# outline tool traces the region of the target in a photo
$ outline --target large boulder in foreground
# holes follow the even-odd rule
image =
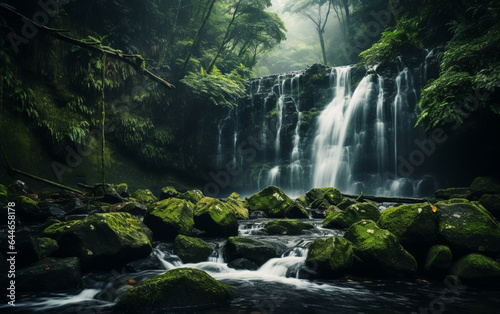
[[[335,205],[339,204],[342,200],[342,195],[340,191],[336,188],[330,187],[326,187],[324,188],[315,188],[307,192],[306,193],[306,199],[308,202],[310,207],[316,209],[320,209],[324,210],[328,209],[331,205]]]
[[[238,223],[235,211],[231,206],[216,199],[208,197],[206,197],[197,202],[194,212],[194,222],[196,228],[205,231],[207,236],[230,236],[238,234]]]
[[[314,226],[308,223],[304,223],[300,221],[296,220],[273,220],[266,223],[265,228],[268,232],[268,234],[273,235],[298,235],[303,234],[303,230],[307,230],[315,228]]]
[[[80,264],[79,259],[75,257],[61,258],[51,258],[53,257],[43,259],[26,268],[19,270],[16,275],[16,286],[17,292],[49,292],[60,291],[79,288],[82,282]]]
[[[452,266],[451,274],[456,275],[463,283],[467,284],[485,286],[500,286],[500,263],[484,255],[476,253],[472,253],[463,257]]]
[[[194,211],[191,204],[184,200],[173,198],[160,201],[155,207],[147,211],[144,217],[144,222],[153,232],[155,238],[166,240],[172,240],[179,234],[189,235],[194,227],[194,222],[193,217]]]
[[[377,206],[370,203],[359,203],[348,206],[344,211],[329,210],[327,216],[323,222],[323,227],[328,228],[348,228],[354,223],[358,222],[364,219],[376,221],[380,218],[380,212]]]
[[[265,213],[267,217],[274,218],[285,218],[287,209],[294,204],[293,200],[292,200],[280,189],[274,186],[270,186],[251,196],[247,200],[247,206],[249,210],[256,211],[261,211]]]
[[[396,236],[403,247],[415,256],[424,258],[429,248],[437,242],[437,215],[433,210],[433,206],[429,203],[420,203],[418,204],[404,205],[384,210],[381,214],[378,224],[380,227],[386,229]]]
[[[335,278],[342,276],[349,270],[352,264],[354,256],[354,252],[352,243],[344,238],[334,237],[317,239],[310,245],[306,260],[307,271],[310,272],[312,277],[328,279]]]
[[[278,257],[277,251],[275,247],[268,243],[260,240],[253,239],[246,237],[229,237],[226,244],[224,248],[224,253],[227,263],[231,262],[237,259],[244,258],[253,262],[258,266],[262,265],[270,259],[273,258]]]
[[[213,250],[208,243],[198,238],[190,237],[182,235],[178,235],[175,239],[173,245],[174,250],[174,254],[178,255],[184,263],[196,263],[206,261],[212,252]]]
[[[134,260],[147,257],[152,251],[152,232],[138,218],[127,213],[96,213],[79,222],[63,232],[58,240],[60,252],[63,256],[75,256],[79,258],[84,269],[108,269],[120,267]]]
[[[453,200],[443,201],[436,204],[438,220],[438,229],[439,235],[444,242],[449,245],[453,252],[466,253],[471,252],[500,253],[500,225],[485,208],[477,203],[468,201],[464,199],[451,199]]]
[[[379,228],[374,221],[367,220],[353,224],[346,232],[344,237],[353,243],[355,255],[359,258],[353,265],[353,271],[363,274],[372,275],[401,276],[406,276],[415,274],[417,267],[417,263],[413,256],[404,249],[400,244],[396,236],[387,230]]]
[[[185,307],[193,308],[208,308],[217,306],[231,299],[234,294],[231,287],[216,280],[203,271],[189,268],[179,268],[168,271],[167,273],[153,277],[145,281],[124,293],[115,306],[116,310],[124,312],[139,313],[143,313],[154,310],[159,311]]]

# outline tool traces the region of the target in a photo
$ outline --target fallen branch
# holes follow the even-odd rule
[[[150,78],[154,81],[164,86],[169,89],[175,88],[175,86],[154,74],[145,68],[145,59],[140,55],[136,54],[132,55],[128,54],[123,54],[120,52],[108,47],[102,47],[99,42],[99,46],[94,46],[77,39],[61,34],[61,30],[54,29],[40,24],[30,19],[4,4],[0,4],[1,7],[25,20],[27,20],[40,30],[46,32],[52,36],[63,41],[97,52],[106,54],[106,55],[124,62],[133,67],[137,72]]]

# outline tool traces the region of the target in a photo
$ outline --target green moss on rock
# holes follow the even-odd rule
[[[398,276],[404,276],[413,275],[417,269],[417,263],[413,256],[404,249],[400,244],[396,236],[387,230],[379,228],[374,221],[367,220],[353,224],[346,232],[344,237],[353,243],[355,250],[355,255],[359,258],[353,265],[353,271],[364,274],[375,275]]]
[[[15,202],[16,216],[22,221],[38,221],[43,220],[49,217],[51,215],[48,211],[41,209],[36,201],[28,197],[24,196],[17,196],[13,201]]]
[[[70,229],[74,225],[81,221],[79,220],[72,220],[64,222],[62,221],[57,221],[57,220],[42,230],[41,235],[43,237],[47,237],[52,239],[57,240],[64,231]]]
[[[298,218],[298,219],[302,218],[306,219],[309,218],[309,214],[305,208],[304,207],[304,206],[297,202],[296,202],[286,209],[285,216],[287,218]]]
[[[378,224],[380,227],[386,229],[396,236],[403,247],[416,256],[421,257],[423,262],[429,248],[437,242],[437,216],[430,203],[420,203],[418,204],[404,205],[384,210],[381,214]]]
[[[479,200],[479,201],[494,217],[499,218],[500,218],[500,194],[483,194]]]
[[[458,276],[458,277],[462,283],[476,285],[500,286],[500,263],[499,263],[491,258],[477,253],[472,253],[463,257],[452,266],[451,274]]]
[[[203,193],[199,190],[189,190],[177,196],[178,198],[183,199],[190,202],[194,204],[196,204],[204,197]]]
[[[350,206],[344,211],[329,210],[327,216],[323,222],[323,227],[328,228],[346,228],[350,227],[354,223],[366,219],[377,221],[380,216],[380,212],[378,208],[374,205],[370,203],[358,203]]]
[[[466,201],[467,202],[443,201],[436,204],[438,220],[438,230],[440,238],[444,240],[454,252],[475,252],[496,253],[500,253],[500,226],[486,209],[477,203]]]
[[[249,212],[247,208],[246,209],[243,201],[240,197],[240,195],[236,193],[232,193],[228,198],[226,202],[230,207],[232,207],[236,215],[237,219],[249,219]]]
[[[500,181],[498,178],[492,177],[476,177],[473,181],[469,187],[470,190],[472,194],[473,195],[478,197],[484,194],[500,194]]]
[[[138,189],[140,190],[136,190],[132,195],[133,198],[142,203],[153,203],[158,201],[157,197],[148,189]]]
[[[211,307],[216,306],[232,298],[234,294],[231,288],[227,285],[216,280],[203,271],[189,268],[179,268],[171,270],[164,274],[153,277],[143,282],[136,287],[129,290],[122,295],[115,306],[115,309],[119,311],[136,313],[154,310],[156,311],[182,307]]]
[[[454,187],[456,188],[440,189],[436,190],[435,195],[436,198],[445,200],[453,198],[466,198],[470,197],[471,192],[469,188],[461,187]]]
[[[267,242],[262,240],[253,239],[246,237],[229,237],[224,248],[225,257],[228,263],[240,258],[245,258],[253,262],[259,266],[263,265],[267,261],[272,258],[277,257],[277,252],[276,248]]]
[[[247,209],[254,211],[261,211],[265,213],[267,217],[276,218],[284,218],[286,214],[286,210],[295,203],[280,189],[274,186],[270,186],[257,193],[249,197],[247,201]]]
[[[194,227],[194,221],[193,219],[194,211],[189,202],[179,199],[174,198],[161,201],[145,213],[144,222],[153,232],[154,236],[160,239],[170,240],[176,237],[178,234],[189,235]]]
[[[317,239],[311,243],[306,260],[306,265],[314,277],[328,279],[339,277],[344,275],[350,268],[352,264],[354,256],[354,251],[352,243],[344,238],[334,237]]]
[[[173,198],[178,198],[181,193],[178,192],[175,188],[171,186],[168,186],[161,189],[160,200],[168,199]]]
[[[314,227],[313,225],[296,220],[274,220],[266,223],[265,228],[269,234],[273,235],[277,234],[284,235],[296,235],[303,234],[303,230],[313,229]]]
[[[40,251],[40,256],[43,258],[48,257],[53,253],[58,250],[59,246],[56,240],[47,237],[43,237],[37,239]]]
[[[346,198],[342,200],[337,206],[339,209],[344,210],[348,208],[348,207],[352,205],[357,204],[357,201],[353,199],[347,198]]]
[[[210,245],[201,239],[182,235],[178,235],[174,240],[173,246],[175,254],[179,256],[184,263],[196,263],[206,261],[212,252],[213,250]]]
[[[311,190],[306,193],[306,198],[309,203],[311,208],[317,209],[321,209],[325,210],[332,205],[338,205],[342,200],[342,195],[338,189],[331,187],[324,188],[315,188]]]
[[[238,223],[235,209],[228,204],[213,198],[205,197],[198,202],[195,208],[194,215],[194,221],[196,228],[205,231],[207,235],[214,236],[229,236],[238,234]]]
[[[300,196],[302,197],[298,197],[295,201],[296,203],[301,205],[305,208],[309,206],[309,203],[307,201],[305,196]]]
[[[444,245],[435,245],[429,249],[426,260],[424,265],[424,269],[429,272],[442,275],[446,274],[448,269],[452,266],[453,258],[452,253],[449,247]]]
[[[152,232],[138,218],[127,213],[96,213],[77,223],[62,233],[58,241],[60,251],[63,256],[75,256],[79,258],[82,263],[82,267],[86,269],[108,269],[120,267],[127,263],[138,259],[147,257],[152,251],[152,243],[151,245]]]

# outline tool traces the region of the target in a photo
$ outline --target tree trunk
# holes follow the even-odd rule
[[[325,44],[323,34],[323,30],[319,28],[317,28],[318,33],[321,47],[322,54],[323,60],[323,64],[326,65],[327,65],[327,60],[326,55]]]

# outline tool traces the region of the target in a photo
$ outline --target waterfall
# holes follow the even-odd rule
[[[300,90],[300,74],[296,74],[291,81],[291,90],[294,91],[294,82],[298,82],[296,87],[297,93],[293,98],[297,115],[297,121],[293,137],[293,146],[290,157],[290,188],[292,192],[299,191],[303,186],[303,170],[300,159],[301,159],[300,140],[301,142],[300,131],[300,127],[302,119],[302,112],[301,112],[299,96],[298,94]]]

